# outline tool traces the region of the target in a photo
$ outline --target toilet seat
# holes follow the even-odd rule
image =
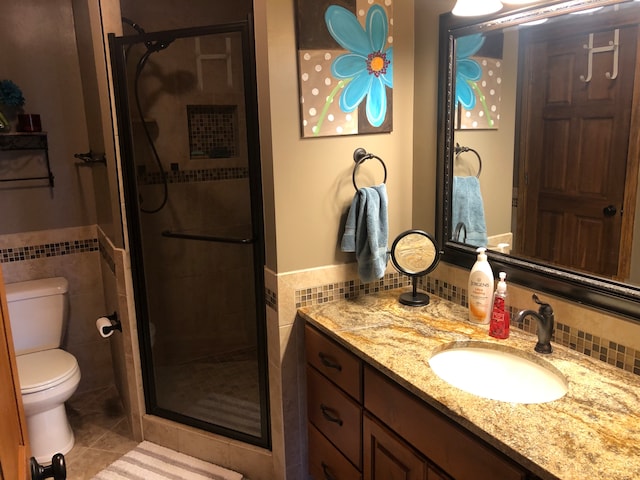
[[[60,349],[53,349],[21,355],[16,357],[21,390],[22,395],[39,392],[56,386],[67,380],[75,374],[79,369],[77,361],[75,357],[69,353]]]

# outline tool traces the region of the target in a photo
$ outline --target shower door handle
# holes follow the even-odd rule
[[[166,230],[161,233],[163,237],[186,239],[212,242],[225,243],[247,244],[251,244],[255,242],[255,238],[221,237],[217,236],[202,234],[191,234],[178,232],[174,232]]]

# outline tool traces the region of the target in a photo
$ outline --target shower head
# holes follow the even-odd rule
[[[173,38],[167,38],[154,41],[149,40],[144,42],[147,49],[148,53],[153,53],[162,50],[166,49],[174,40]],[[147,31],[137,23],[133,21],[128,18],[123,16],[121,18],[122,22],[126,24],[131,26],[137,33],[141,35],[145,35]]]
[[[146,33],[144,29],[138,24],[134,22],[126,17],[121,17],[123,23],[125,23],[129,25],[133,28],[140,34],[144,34]]]
[[[169,38],[171,39],[159,40],[145,43],[146,46],[149,53],[153,53],[168,48],[169,46],[174,40],[174,39]]]

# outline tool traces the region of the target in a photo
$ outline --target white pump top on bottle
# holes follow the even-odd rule
[[[496,291],[500,294],[505,294],[507,290],[507,285],[505,281],[506,277],[506,273],[504,272],[500,272],[499,275],[500,280],[499,280]]]

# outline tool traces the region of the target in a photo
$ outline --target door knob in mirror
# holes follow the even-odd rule
[[[611,217],[615,215],[617,211],[616,207],[613,205],[609,205],[603,209],[603,212],[604,216],[609,217]]]

